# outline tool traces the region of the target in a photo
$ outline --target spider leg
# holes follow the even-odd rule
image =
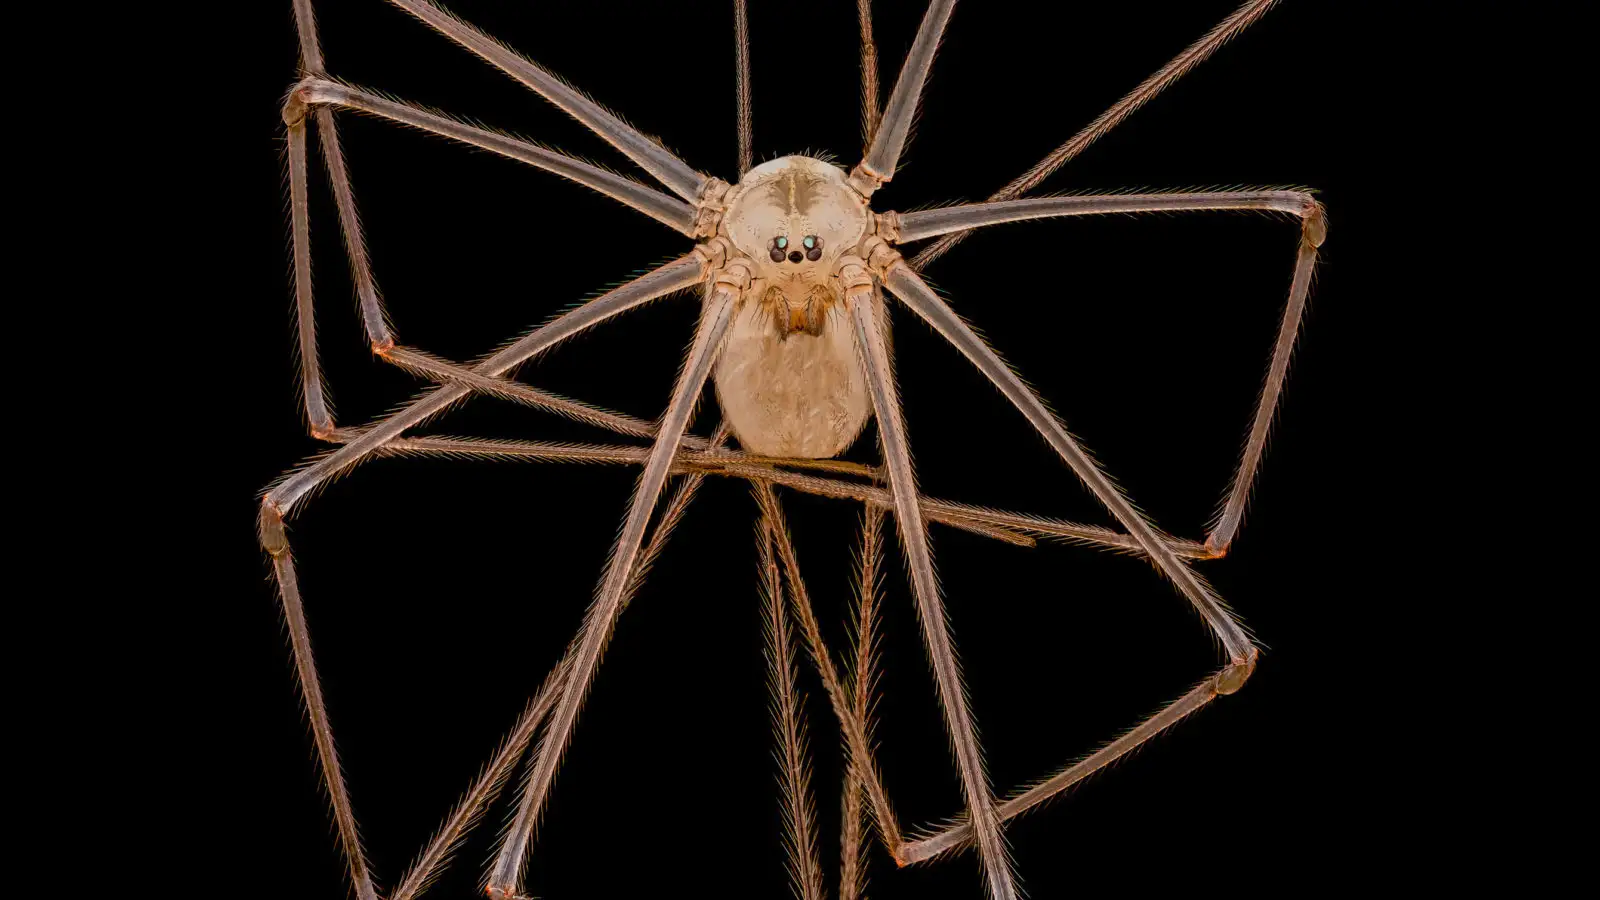
[[[1014,405],[1137,542],[1154,564],[1192,603],[1218,637],[1234,667],[1252,668],[1258,651],[1215,593],[1174,553],[1168,541],[1133,505],[1011,368],[901,260],[896,259],[888,263],[883,282],[890,291],[973,363]]]
[[[1192,44],[1028,171],[991,196],[991,202],[1018,198],[1035,187],[1051,174],[1115,127],[1123,120],[1255,22],[1276,4],[1279,0],[1248,0],[1204,36]],[[918,272],[967,236],[965,232],[956,232],[925,248],[910,263]]]
[[[325,784],[333,811],[341,845],[357,895],[360,900],[377,900],[359,835],[359,831],[339,763],[316,668],[293,560],[281,518],[270,514],[264,505],[259,522],[261,544],[270,555],[294,653],[297,674],[310,721]]]
[[[861,471],[859,465],[836,460],[782,459],[752,456],[732,449],[715,453],[686,449],[674,463],[674,473],[693,471],[763,481],[820,496],[857,501],[882,511],[893,507],[892,493],[881,488],[787,471],[774,466],[808,467],[830,472],[871,475],[873,470]],[[1129,535],[1109,528],[1031,514],[1005,511],[923,496],[918,498],[926,519],[1024,547],[1035,546],[1028,534],[1135,555],[1144,555],[1139,543]],[[434,436],[396,438],[383,445],[374,455],[406,455],[620,464],[642,464],[648,457],[648,448],[611,445],[592,445]],[[1208,559],[1214,555],[1198,542],[1167,536],[1166,541],[1176,556],[1191,559]],[[693,446],[687,437],[681,444],[688,449]]]
[[[692,203],[698,201],[709,180],[670,152],[553,75],[486,34],[428,0],[390,0],[393,4],[414,16],[438,32],[525,85],[580,122],[620,151],[683,199]]]
[[[851,184],[867,198],[895,175],[899,157],[907,140],[918,102],[940,40],[956,0],[931,0],[863,160],[850,175]]]
[[[446,864],[460,842],[477,822],[484,808],[493,801],[503,787],[507,776],[555,701],[565,670],[559,665],[549,675],[511,732],[502,742],[494,757],[445,821],[396,889],[389,900],[408,900],[426,888],[439,868]],[[636,566],[631,584],[622,601],[623,609],[630,602],[704,479],[704,474],[695,473],[682,480],[666,508]],[[712,446],[721,446],[729,432],[725,423],[712,438]]]
[[[548,721],[516,818],[508,829],[488,884],[492,896],[509,897],[518,895],[525,855],[536,823],[569,740],[576,719],[611,632],[640,549],[645,528],[670,473],[680,440],[719,351],[730,320],[734,298],[747,284],[748,270],[738,266],[746,284],[715,283],[708,294],[696,335],[636,489],[633,500],[596,597],[568,657],[569,674],[559,700]],[[718,278],[734,279],[734,274],[725,270]]]
[[[461,842],[478,822],[484,810],[499,795],[514,765],[522,756],[535,732],[548,714],[565,674],[564,668],[559,665],[552,670],[510,732],[502,741],[491,760],[445,820],[402,879],[389,900],[408,900],[428,887],[441,869],[446,866]]]
[[[862,89],[862,114],[863,142],[865,147],[871,147],[880,119],[880,103],[881,91],[878,79],[877,52],[873,36],[871,0],[857,0],[861,45]]]
[[[288,152],[297,325],[304,401],[311,433],[321,440],[337,440],[337,433],[318,362],[310,258],[306,132],[308,107],[291,96],[281,112],[288,130]],[[381,348],[393,343],[386,312],[371,275],[350,180],[333,116],[327,110],[316,110],[315,117],[359,301],[364,328],[372,347]],[[323,63],[310,0],[295,0],[294,13],[301,49],[301,74],[314,75],[323,73]]]
[[[1037,198],[968,204],[904,213],[885,213],[897,230],[891,240],[900,243],[1002,223],[1054,217],[1131,213],[1228,210],[1254,210],[1283,213],[1301,218],[1308,225],[1324,215],[1319,204],[1307,191],[1257,189],[1233,191],[1074,196]]]
[[[475,392],[556,413],[572,420],[599,427],[621,434],[653,439],[655,431],[654,423],[557,395],[505,377],[488,376],[413,348],[397,346],[380,355],[401,368],[445,384],[453,384],[468,388]],[[683,446],[703,449],[708,446],[704,438],[686,434]]]
[[[849,683],[853,702],[851,711],[855,719],[862,724],[869,750],[873,739],[871,717],[877,678],[875,656],[877,641],[878,570],[881,563],[881,536],[884,512],[879,509],[863,510],[860,534],[859,566],[855,593],[854,658]],[[862,798],[869,795],[873,787],[852,768],[847,774],[843,794],[841,846],[840,900],[857,900],[864,895],[866,882],[865,863],[861,860],[868,838],[861,828],[863,813]],[[899,827],[891,822],[897,836]]]
[[[1299,246],[1289,300],[1285,310],[1266,377],[1249,432],[1225,502],[1206,539],[1205,546],[1213,556],[1224,556],[1243,521],[1244,509],[1259,469],[1264,448],[1284,382],[1306,302],[1318,250],[1326,235],[1326,224],[1319,205],[1315,216],[1306,219]]]
[[[1245,444],[1226,496],[1204,544],[1209,557],[1224,556],[1243,521],[1244,510],[1257,473],[1298,334],[1320,245],[1327,236],[1325,209],[1307,191],[1247,190],[1241,191],[1044,198],[981,203],[903,214],[885,214],[891,230],[899,227],[895,240],[904,242],[999,223],[1038,218],[1095,214],[1219,210],[1261,210],[1295,215],[1301,219],[1301,233],[1289,295],[1262,390]]]
[[[1139,513],[1020,378],[902,260],[890,258],[884,265],[884,285],[972,362],[1016,406],[1094,494],[1139,543],[1146,554],[1195,606],[1222,644],[1230,659],[1223,669],[1158,714],[1086,760],[1014,798],[997,813],[1001,819],[1015,815],[1097,770],[1218,696],[1237,691],[1252,673],[1259,651],[1209,586],[1175,555],[1164,537]],[[947,832],[907,849],[911,861],[927,858],[962,843],[967,838]],[[995,824],[975,819],[967,827],[982,853],[985,834]]]
[[[992,794],[958,662],[949,633],[946,610],[939,593],[917,491],[902,415],[884,334],[884,324],[869,282],[866,286],[852,285],[845,297],[852,316],[872,395],[900,536],[908,558],[924,639],[935,674],[948,732],[952,743],[992,900],[1014,900],[1017,894],[1008,853],[1001,836]],[[889,128],[889,113],[879,139]]]
[[[599,323],[655,299],[695,285],[706,276],[705,257],[697,251],[675,260],[561,315],[477,364],[473,371],[495,378],[556,344]],[[318,485],[358,464],[362,459],[408,429],[437,416],[472,392],[468,388],[452,384],[430,391],[389,416],[360,431],[354,438],[307,468],[296,471],[274,486],[264,499],[280,516],[288,513],[293,504]]]
[[[378,456],[440,456],[444,457],[614,464],[645,464],[650,448],[609,445],[589,445],[431,436],[413,438],[395,438],[373,453]],[[927,519],[1022,547],[1034,547],[1037,542],[1019,530],[1024,529],[1071,542],[1102,546],[1122,552],[1138,552],[1131,538],[1105,528],[1018,513],[1009,513],[924,497],[921,501]],[[767,458],[747,456],[738,451],[707,452],[688,450],[680,452],[673,465],[672,473],[709,474],[767,482],[822,496],[854,500],[882,510],[893,506],[888,491],[843,481],[804,475],[773,468],[771,463],[745,463],[740,460]],[[1198,543],[1184,542],[1176,551],[1192,556],[1206,555]],[[784,465],[829,461],[776,460]]]
[[[289,168],[292,245],[296,301],[295,307],[301,382],[304,406],[311,434],[319,438],[334,434],[335,426],[320,369],[316,337],[316,323],[311,278],[307,176],[307,155],[304,116],[289,122],[287,151]]]
[[[1100,770],[1218,697],[1235,691],[1243,685],[1236,668],[1230,666],[1222,670],[1103,748],[1032,787],[1017,793],[998,805],[1000,821],[1008,821]],[[904,864],[922,862],[969,843],[972,839],[971,825],[961,822],[928,837],[904,844]]]
[[[526,141],[493,131],[472,126],[440,114],[324,78],[312,76],[304,79],[293,88],[292,100],[317,108],[319,113],[335,107],[360,111],[481,148],[536,167],[581,184],[641,212],[686,236],[694,236],[697,210],[689,204],[624,177]]]
[[[305,700],[325,784],[357,894],[363,900],[376,900],[341,770],[317,672],[284,521],[295,505],[316,487],[352,467],[407,429],[441,412],[470,393],[465,387],[447,386],[431,392],[359,434],[344,445],[274,485],[262,499],[258,523],[261,544],[271,558],[295,657],[297,677]],[[496,376],[564,339],[617,314],[700,281],[706,271],[701,255],[693,254],[658,269],[561,316],[494,355],[478,366],[477,371]]]
[[[858,621],[854,680],[849,683],[848,706],[840,700],[847,692],[823,640],[777,500],[765,486],[757,495],[767,517],[777,523],[778,549],[790,583],[791,599],[815,664],[843,730],[851,760],[845,790],[841,898],[859,896],[862,873],[855,865],[860,840],[851,829],[859,827],[859,792],[867,794],[881,839],[889,852],[902,866],[920,862],[972,841],[971,825],[964,823],[922,840],[905,841],[873,759],[870,710],[874,667],[872,661],[874,608],[876,600],[877,527],[882,515],[881,508],[868,508],[863,519],[861,573],[858,583]],[[1009,820],[1104,767],[1222,693],[1230,693],[1242,684],[1231,667],[1220,673],[1105,748],[996,806],[999,822]]]
[[[768,513],[769,505],[758,498],[763,512],[758,527],[759,564],[762,574],[762,593],[766,602],[765,626],[774,727],[778,737],[781,766],[781,804],[785,827],[788,862],[793,886],[802,900],[821,900],[824,896],[810,781],[805,729],[796,684],[796,675],[784,606],[779,569],[774,554],[778,525]],[[751,488],[758,494],[771,488],[757,481]]]
[[[260,542],[270,556],[295,659],[297,673],[343,853],[358,900],[377,900],[337,754],[316,668],[295,569],[282,517],[264,503],[258,522]],[[317,358],[309,237],[308,181],[305,106],[286,104],[283,117],[289,131],[288,153],[291,194],[291,222],[302,389],[311,434],[328,439],[336,430]],[[347,239],[347,253],[356,272],[363,319],[371,341],[389,340],[381,301],[366,274],[365,250],[354,213],[353,197],[331,116],[319,119],[326,161]],[[304,73],[322,73],[324,64],[310,0],[295,0],[293,10],[301,53],[301,68]]]
[[[811,600],[800,572],[797,556],[781,508],[770,484],[758,481],[752,483],[764,520],[770,522],[778,553],[787,574],[792,608],[799,621],[814,665],[823,682],[826,694],[843,730],[849,762],[848,772],[852,782],[858,782],[868,795],[880,835],[891,855],[898,858],[901,830],[877,771],[872,749],[867,718],[854,712],[858,701],[853,692],[848,691],[823,640]],[[872,510],[868,516],[881,516],[881,512]]]
[[[736,87],[737,121],[739,149],[739,173],[741,177],[753,167],[753,147],[750,49],[747,0],[734,0],[736,51]]]

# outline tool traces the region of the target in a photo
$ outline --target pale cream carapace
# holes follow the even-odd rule
[[[853,331],[834,272],[841,256],[861,243],[873,220],[866,198],[849,186],[845,171],[816,159],[789,155],[754,168],[732,189],[720,230],[754,266],[752,282],[733,318],[714,377],[719,404],[741,446],[758,455],[795,458],[829,458],[841,453],[860,434],[871,412],[871,402]]]

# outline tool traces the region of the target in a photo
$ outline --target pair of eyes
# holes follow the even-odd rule
[[[803,238],[801,242],[804,252],[799,248],[791,250],[789,241],[787,237],[775,237],[769,243],[769,256],[773,262],[781,262],[787,257],[791,262],[798,263],[803,259],[816,262],[821,257],[823,240],[815,235],[808,235]]]

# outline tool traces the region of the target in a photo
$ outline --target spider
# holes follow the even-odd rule
[[[1188,561],[1222,557],[1239,529],[1283,384],[1327,221],[1321,206],[1308,191],[1271,189],[1025,198],[1042,180],[1269,10],[1276,0],[1249,1],[1024,175],[984,202],[902,213],[872,208],[871,198],[894,175],[954,0],[932,0],[882,110],[868,0],[860,0],[866,153],[848,171],[815,157],[788,156],[753,164],[746,6],[736,1],[740,177],[736,184],[704,175],[564,82],[429,0],[389,1],[544,97],[639,165],[665,192],[553,151],[335,80],[324,66],[309,0],[294,0],[303,74],[285,101],[299,348],[305,412],[313,435],[338,446],[272,485],[262,499],[258,530],[272,562],[339,840],[358,897],[378,897],[360,845],[311,651],[285,520],[315,489],[371,457],[400,455],[599,461],[642,466],[632,501],[582,628],[487,767],[389,897],[409,898],[423,892],[533,743],[523,790],[483,885],[492,898],[518,898],[535,829],[614,624],[707,474],[746,479],[762,514],[758,530],[791,867],[800,896],[823,897],[790,654],[792,621],[818,671],[847,746],[846,829],[867,818],[887,852],[903,866],[975,846],[990,897],[1015,898],[1019,885],[1002,835],[1005,823],[1114,761],[1212,700],[1239,691],[1257,664],[1258,647]],[[1040,217],[1253,209],[1296,217],[1301,230],[1288,301],[1258,406],[1222,509],[1203,544],[1166,535],[1137,510],[1042,401],[918,274],[975,228]],[[473,365],[461,364],[397,343],[373,281],[334,114],[354,110],[481,148],[574,181],[656,220],[694,241],[685,254],[556,318]],[[1218,639],[1227,660],[1216,673],[1097,753],[1002,801],[990,785],[927,542],[929,520],[1024,546],[1037,536],[1062,538],[1144,557],[1193,605]],[[818,629],[774,486],[857,501],[866,507],[863,542],[871,547],[891,514],[910,570],[911,585],[964,800],[965,819],[914,839],[901,829],[874,758],[870,716],[870,601],[863,599],[854,672],[840,672]],[[889,347],[886,304],[900,302],[964,356],[1022,415],[1116,520],[1120,530],[974,507],[924,496],[918,490]],[[652,423],[541,390],[511,377],[515,369],[590,327],[660,298],[690,289],[702,297],[698,325],[663,416]],[[336,427],[324,394],[316,349],[309,249],[308,145],[313,129],[320,140],[371,349],[378,357],[439,385],[400,410],[360,429]],[[476,393],[507,399],[650,442],[646,448],[410,436],[410,432]],[[724,420],[708,438],[687,430],[708,381]],[[882,464],[868,467],[839,458],[875,420]],[[846,842],[842,896],[851,896],[862,861]],[[910,259],[900,246],[938,237]]]

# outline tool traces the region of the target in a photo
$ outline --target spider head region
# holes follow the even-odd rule
[[[859,244],[867,233],[872,217],[866,200],[847,184],[847,174],[840,168],[809,157],[788,155],[751,169],[730,193],[720,229],[740,252],[755,264],[751,296],[772,297],[774,290],[798,308],[816,301],[820,289],[832,301],[839,300],[833,277],[840,256]]]

